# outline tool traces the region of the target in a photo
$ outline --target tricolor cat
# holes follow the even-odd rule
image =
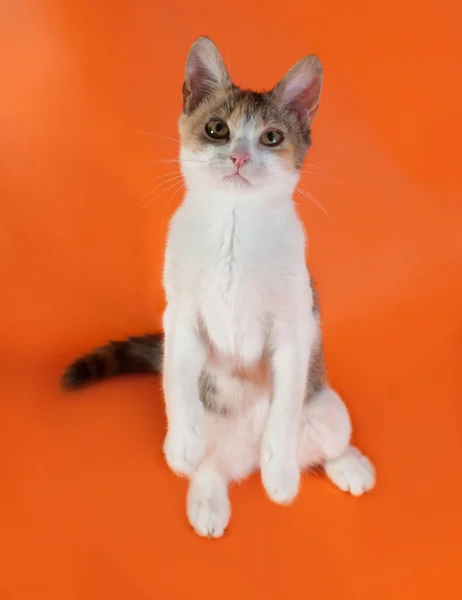
[[[259,469],[267,495],[276,503],[288,504],[297,496],[301,471],[322,465],[328,477],[341,489],[357,496],[374,487],[375,473],[371,462],[350,444],[351,424],[346,405],[328,384],[323,357],[319,308],[305,260],[305,235],[292,198],[303,161],[311,142],[311,127],[318,110],[324,72],[317,57],[311,55],[299,61],[271,91],[263,93],[243,90],[233,84],[217,48],[211,40],[203,36],[192,45],[187,59],[183,95],[183,110],[179,123],[181,143],[180,161],[187,192],[170,223],[165,256],[164,283],[167,305],[163,319],[164,335],[150,335],[109,344],[75,361],[62,376],[66,387],[74,388],[111,375],[144,371],[162,372],[168,428],[163,450],[168,464],[175,473],[190,478],[187,506],[188,521],[200,536],[221,537],[230,521],[229,484]]]

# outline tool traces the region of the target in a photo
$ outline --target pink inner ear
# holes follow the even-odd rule
[[[188,62],[186,75],[189,86],[191,92],[195,93],[204,91],[213,79],[210,72],[201,60],[199,56],[193,54]]]
[[[280,88],[280,97],[283,103],[299,114],[300,118],[308,118],[309,121],[316,115],[322,88],[322,69],[318,60],[305,59],[294,67],[276,88]]]
[[[188,62],[186,74],[186,80],[183,89],[183,97],[184,105],[190,99],[191,107],[192,108],[200,103],[205,96],[212,92],[217,87],[218,83],[213,74],[204,64],[199,56],[192,56]]]
[[[186,92],[183,89],[183,96],[185,103],[188,101],[191,108],[201,102],[204,97],[215,92],[219,88],[229,84],[230,80],[222,59],[216,47],[210,39],[201,37],[193,44],[188,55],[186,66],[186,76],[185,80]]]
[[[293,80],[289,81],[285,87],[282,96],[284,103],[297,110],[302,111],[306,111],[310,113],[317,107],[321,92],[322,85],[321,76],[317,74],[300,73],[295,76]]]

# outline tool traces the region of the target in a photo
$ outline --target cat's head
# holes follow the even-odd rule
[[[233,84],[218,49],[209,38],[201,37],[192,45],[187,59],[185,80],[183,86],[183,111],[179,123],[181,143],[181,167],[189,189],[213,185],[214,189],[222,188],[244,193],[254,190],[292,192],[298,178],[298,173],[310,144],[310,128],[317,113],[322,86],[322,68],[319,59],[312,55],[301,59],[271,91],[262,93],[242,90]]]

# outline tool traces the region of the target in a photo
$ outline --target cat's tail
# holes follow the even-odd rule
[[[80,389],[96,382],[124,374],[147,373],[160,373],[162,369],[163,349],[163,334],[148,334],[143,336],[131,337],[122,341],[111,342],[84,355],[77,359],[66,368],[61,378],[61,385],[68,390]]]

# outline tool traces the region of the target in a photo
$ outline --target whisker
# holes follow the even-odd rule
[[[295,189],[295,190],[315,204],[318,208],[324,212],[330,223],[334,225],[340,232],[345,241],[350,245],[354,252],[358,252],[357,251],[354,245],[333,217],[322,204],[322,203],[304,188],[302,188],[299,182]],[[284,174],[280,170],[276,169],[271,172],[271,175],[277,179],[284,179],[284,177],[278,176],[278,173]]]
[[[185,186],[183,182],[182,184],[178,189],[174,191],[172,195],[168,201],[164,209],[162,215],[162,219],[164,223],[165,220],[165,214],[174,197],[183,189],[185,188]]]
[[[128,169],[145,163],[152,162],[153,159],[147,159],[145,160],[141,160],[136,162],[129,165],[126,165],[122,168],[124,169]]]
[[[301,222],[304,232],[305,238],[305,242],[307,242],[308,238],[308,236],[306,228],[303,220],[298,212],[295,207],[295,211],[298,217],[300,222]]]
[[[148,183],[152,183],[157,180],[171,176],[177,175],[181,175],[182,174],[176,171],[175,172],[171,172],[164,174],[159,175],[149,180]]]
[[[352,193],[358,195],[356,191],[349,185],[344,182],[338,180],[323,173],[314,172],[310,171],[301,171],[299,172],[305,175],[316,175],[343,187]],[[367,198],[361,194],[359,194],[359,195],[362,199],[367,200]]]
[[[318,165],[310,164],[304,164],[303,167],[319,169],[320,170],[327,172],[327,169]],[[304,169],[300,169],[299,172],[301,173],[305,172]]]
[[[175,164],[180,162],[177,160],[167,160],[163,159],[159,160],[153,159],[148,159],[146,160],[138,161],[135,163],[128,165],[122,168],[125,170],[142,165],[139,169],[135,170],[133,174],[136,174],[148,168],[155,166],[159,164],[171,164],[169,163]]]
[[[303,188],[297,186],[295,189],[303,196],[313,202],[316,206],[322,210],[328,219],[330,223],[334,225],[339,231],[342,235],[345,240],[351,247],[355,253],[357,252],[356,248],[343,230],[338,223],[320,202],[311,194]]]
[[[178,139],[164,134],[160,134],[151,132],[135,132],[140,135],[145,135],[157,137],[165,139],[172,141],[176,143],[180,143]]]
[[[184,185],[182,181],[175,181],[165,189],[158,193],[157,195],[152,198],[138,209],[135,211],[135,215],[136,214],[147,207],[162,195],[179,184],[181,184],[180,189],[182,185]]]
[[[161,178],[170,176],[171,175],[175,175],[175,174],[180,176],[183,177],[183,174],[179,171],[173,171],[175,172],[171,172],[164,174],[159,175],[149,180],[149,184]],[[203,167],[199,167],[194,167],[188,169],[191,171],[197,171],[201,169]]]
[[[322,210],[331,222],[333,222],[333,218],[324,206],[311,194],[304,188],[297,186],[295,189],[304,196],[309,199],[317,206]]]
[[[145,165],[138,170],[134,172],[135,174],[147,168],[159,165],[170,164],[193,163],[200,164],[207,163],[207,160],[193,159],[146,159],[123,167],[124,170],[141,165]]]
[[[164,173],[163,175],[159,175],[149,180],[149,183],[151,183],[162,177],[166,177],[169,175],[176,175],[174,174],[181,175],[181,177],[183,177],[183,173],[180,172],[182,171],[173,171],[169,173]],[[197,167],[189,169],[191,171],[198,171],[202,168],[200,167]]]
[[[182,175],[181,174],[177,174],[170,178],[162,181],[157,184],[146,193],[141,200],[142,203],[150,194],[161,186],[171,182],[172,181],[182,179]]]
[[[135,171],[134,170],[133,175],[135,175],[147,169],[152,167],[157,166],[158,163],[154,163],[152,162],[148,164],[141,167]],[[169,164],[167,163],[161,163],[164,164]]]

